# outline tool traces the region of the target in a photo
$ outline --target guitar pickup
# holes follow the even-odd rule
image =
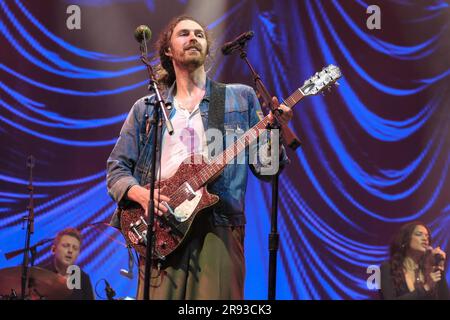
[[[193,189],[190,184],[186,183],[185,182],[186,187],[186,191],[188,196],[188,200],[191,200],[197,196],[197,194]]]

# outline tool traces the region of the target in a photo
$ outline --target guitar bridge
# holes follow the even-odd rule
[[[148,225],[144,218],[141,215],[140,219],[135,222],[130,224],[130,231],[128,231],[128,236],[131,242],[136,245],[138,244],[142,244],[147,245],[147,233]]]
[[[135,245],[142,244],[147,247],[147,239],[148,225],[144,217],[140,216],[139,220],[138,220],[134,223],[130,223],[130,229],[128,232],[128,237],[133,244]],[[165,260],[166,257],[162,255],[155,249],[154,250],[153,255],[157,257],[157,259],[161,260],[161,261]]]

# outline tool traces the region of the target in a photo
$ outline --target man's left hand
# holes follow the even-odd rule
[[[278,116],[279,124],[282,126],[287,125],[290,120],[292,119],[293,115],[293,111],[287,106],[283,104],[280,104],[276,96],[271,99],[273,104],[276,109],[280,109],[282,112]],[[273,123],[274,117],[272,113],[272,111],[269,115],[269,119],[271,123]]]

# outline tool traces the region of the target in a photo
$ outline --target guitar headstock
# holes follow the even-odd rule
[[[300,90],[304,96],[315,95],[327,88],[330,89],[333,84],[339,79],[342,75],[339,68],[334,65],[329,65],[321,70],[320,72],[316,72],[312,77],[305,81],[303,85]]]

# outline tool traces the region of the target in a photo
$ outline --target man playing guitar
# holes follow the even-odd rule
[[[259,144],[238,143],[235,149],[244,148],[250,152],[239,161],[229,162],[236,156],[224,152],[225,163],[206,164],[211,158],[211,149],[207,142],[208,130],[215,129],[228,135],[242,135],[261,121],[261,108],[255,93],[251,87],[240,84],[218,84],[207,77],[204,64],[210,48],[210,41],[206,29],[193,18],[182,16],[174,19],[160,35],[158,46],[161,67],[158,79],[159,85],[167,89],[166,101],[171,103],[170,118],[174,127],[174,135],[170,136],[162,125],[162,145],[157,177],[163,180],[155,191],[155,212],[162,222],[155,224],[155,233],[173,233],[172,239],[157,240],[155,245],[164,257],[152,269],[150,299],[243,299],[245,271],[244,246],[244,228],[245,224],[244,207],[248,168],[257,176],[267,181],[271,176],[264,173],[264,168],[272,165],[271,161],[263,161],[254,154],[259,146],[267,148],[267,138],[259,137]],[[147,142],[157,127],[148,122],[153,110],[151,105],[154,95],[137,100],[132,108],[122,128],[116,144],[107,162],[107,180],[108,192],[119,205],[113,217],[112,224],[123,229],[132,226],[126,234],[127,240],[139,248],[140,235],[133,220],[128,221],[125,214],[130,207],[147,213],[150,192],[144,186],[149,183],[150,173],[151,146]],[[292,117],[292,110],[274,97],[272,102],[281,109],[279,119],[280,125],[286,125]],[[138,299],[143,297],[143,274],[144,258],[141,258],[138,291]],[[203,155],[195,166],[181,164],[192,154]],[[283,167],[288,161],[285,150],[281,147],[279,167]],[[255,133],[247,139],[257,138]],[[173,252],[164,249],[173,248],[177,246]],[[196,217],[199,208],[203,209]]]

